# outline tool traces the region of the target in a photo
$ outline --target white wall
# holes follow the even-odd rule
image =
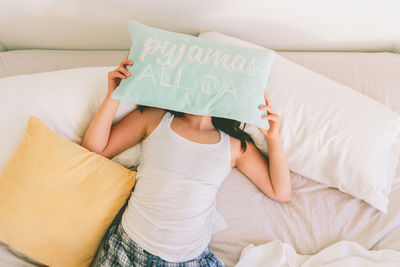
[[[147,24],[169,30],[197,35],[200,31],[214,30],[252,41],[260,45],[276,50],[309,51],[379,51],[400,52],[400,0],[338,0],[334,1],[314,0],[293,1],[283,0],[173,0],[50,0],[0,0],[0,51],[2,43],[7,50],[20,49],[128,49],[130,45],[127,22],[131,19]]]

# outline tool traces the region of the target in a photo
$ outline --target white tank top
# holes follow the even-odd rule
[[[159,124],[141,144],[140,166],[138,166],[135,186],[122,217],[121,223],[126,233],[145,250],[167,261],[178,262],[190,260],[199,256],[207,247],[211,239],[212,234],[226,228],[226,223],[221,215],[216,209],[216,194],[225,177],[231,172],[231,160],[229,135],[220,130],[220,142],[213,144],[202,144],[188,140],[171,129],[170,124],[174,117],[172,113],[166,112]]]

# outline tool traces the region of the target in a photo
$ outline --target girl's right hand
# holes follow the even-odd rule
[[[130,75],[129,71],[124,67],[127,65],[133,65],[133,62],[129,60],[127,55],[127,57],[126,58],[122,60],[119,66],[115,70],[108,72],[108,95],[111,95],[114,90],[118,87],[122,79],[124,79],[128,76],[130,76]]]

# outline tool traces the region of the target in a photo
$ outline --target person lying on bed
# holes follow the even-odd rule
[[[115,70],[108,72],[108,94],[86,131],[82,144],[87,149],[110,159],[127,149],[142,141],[140,163],[137,170],[137,180],[120,220],[114,220],[104,237],[104,245],[99,253],[99,266],[225,266],[223,262],[210,252],[208,246],[215,229],[216,211],[216,195],[221,183],[235,166],[271,199],[284,202],[291,201],[291,177],[281,143],[279,132],[279,116],[273,112],[269,96],[265,94],[266,105],[259,108],[267,110],[267,115],[261,116],[269,121],[269,130],[258,128],[265,136],[269,152],[268,159],[259,151],[251,137],[239,127],[241,122],[229,119],[195,115],[152,107],[140,106],[117,123],[112,125],[113,120],[120,102],[111,98],[111,94],[126,77],[130,75],[125,66],[135,64],[126,57]]]

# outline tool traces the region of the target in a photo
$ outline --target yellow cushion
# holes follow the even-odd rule
[[[14,248],[28,256],[50,266],[88,266],[92,260],[108,227],[129,196],[136,180],[136,173],[114,162],[56,134],[37,117],[31,116],[28,123],[25,137],[19,145],[0,175],[0,239]]]

